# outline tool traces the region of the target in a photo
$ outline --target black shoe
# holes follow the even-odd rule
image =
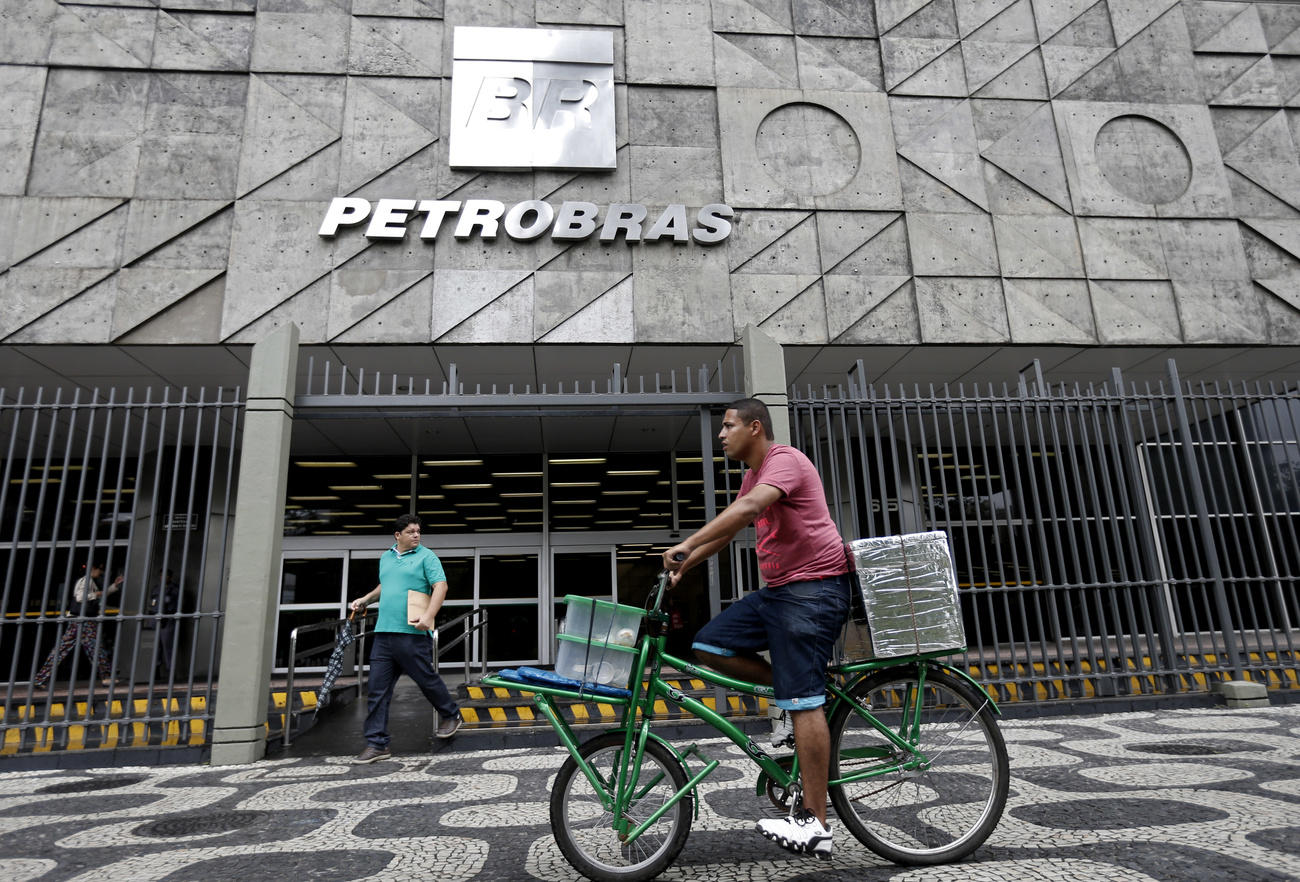
[[[459,729],[463,723],[463,719],[458,710],[453,716],[441,720],[435,731],[436,736],[440,739],[447,739],[452,737]]]
[[[368,745],[353,761],[354,764],[367,764],[391,758],[391,752],[385,747],[381,748]]]

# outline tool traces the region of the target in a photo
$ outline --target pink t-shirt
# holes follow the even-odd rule
[[[821,479],[811,461],[800,451],[787,445],[773,444],[758,470],[748,470],[742,479],[739,496],[743,496],[759,484],[767,484],[783,492],[782,497],[760,513],[754,523],[757,534],[756,548],[761,577],[768,586],[777,586],[792,582],[829,578],[849,571],[844,544],[829,514]]]

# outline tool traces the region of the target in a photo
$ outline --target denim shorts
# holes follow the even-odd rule
[[[826,669],[848,614],[850,580],[848,574],[819,580],[795,582],[775,587],[767,587],[743,597],[705,625],[695,636],[692,647],[721,656],[755,656],[762,650],[770,651],[775,704],[785,710],[805,710],[821,706],[825,700]]]

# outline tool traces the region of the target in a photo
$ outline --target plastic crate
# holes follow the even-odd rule
[[[558,649],[555,673],[581,682],[624,687],[629,682],[635,657],[643,609],[585,597],[570,595],[563,598],[568,608],[558,638]]]

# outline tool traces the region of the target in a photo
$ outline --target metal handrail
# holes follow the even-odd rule
[[[463,644],[465,678],[469,679],[471,664],[471,643],[468,637],[477,632],[482,632],[481,675],[485,676],[487,672],[487,627],[488,617],[486,609],[477,607],[438,627],[431,632],[433,640],[433,669],[435,674],[439,674],[439,657],[442,652],[453,648],[459,644]],[[464,631],[444,647],[441,642],[441,632],[455,627],[464,622]],[[440,723],[439,715],[435,707],[434,714],[434,728]],[[472,624],[468,621],[475,616],[480,617],[476,624]]]
[[[486,647],[488,618],[486,608],[475,608],[440,626],[432,632],[433,642],[433,667],[435,674],[439,673],[439,657],[442,652],[453,648],[459,644],[464,644],[464,670],[467,678],[470,672],[471,662],[471,644],[468,637],[481,630],[484,650],[481,654],[481,674],[487,675],[487,658]],[[471,625],[466,623],[464,631],[444,647],[441,643],[441,632],[454,627],[475,616],[481,616],[479,623]]]
[[[286,687],[285,721],[283,731],[283,746],[287,748],[292,742],[292,723],[297,714],[293,707],[294,685],[296,670],[296,665],[300,658],[318,652],[317,647],[299,652],[297,648],[299,635],[313,631],[326,630],[336,632],[340,626],[349,626],[352,616],[336,620],[308,625],[298,626],[291,630],[289,648]],[[353,644],[355,648],[353,665],[357,672],[359,692],[364,692],[365,681],[366,677],[364,667],[359,661],[364,658],[364,647],[368,615],[362,615],[360,619],[360,629]]]

